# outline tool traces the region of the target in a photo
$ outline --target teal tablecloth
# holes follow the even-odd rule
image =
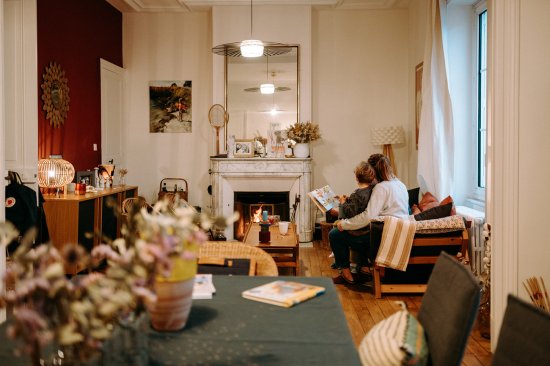
[[[212,300],[194,300],[189,321],[182,331],[164,333],[149,330],[149,365],[335,365],[361,365],[352,339],[335,289],[330,278],[300,277],[278,277],[214,276],[214,284],[217,291]],[[241,295],[242,291],[267,283],[276,279],[291,280],[323,286],[327,293],[290,308],[285,308],[245,299]],[[0,365],[13,365],[26,364],[22,359],[14,360],[9,351],[9,342],[5,342],[5,328],[2,326],[0,337]]]

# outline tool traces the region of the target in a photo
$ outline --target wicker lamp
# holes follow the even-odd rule
[[[37,174],[38,186],[46,188],[57,188],[56,196],[59,196],[59,188],[64,186],[73,180],[75,172],[73,165],[69,162],[61,158],[51,157],[47,159],[40,159],[38,162],[38,176]]]
[[[404,129],[400,126],[392,126],[390,127],[372,128],[371,133],[371,141],[373,145],[383,145],[383,154],[389,158],[394,173],[397,177],[397,170],[395,166],[393,154],[392,144],[400,144],[405,142]]]

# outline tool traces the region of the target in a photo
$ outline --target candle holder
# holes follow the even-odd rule
[[[260,243],[270,243],[270,232],[269,228],[271,224],[268,222],[260,222],[259,225],[260,225],[259,240]]]

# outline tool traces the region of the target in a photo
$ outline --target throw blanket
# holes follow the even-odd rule
[[[384,218],[384,226],[380,245],[375,262],[379,266],[392,268],[403,271],[406,270],[411,251],[416,228],[416,222],[411,220],[392,217],[389,216]]]

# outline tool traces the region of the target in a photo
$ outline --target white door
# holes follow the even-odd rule
[[[126,163],[123,151],[123,144],[124,106],[123,102],[124,88],[124,76],[125,70],[105,60],[100,59],[101,99],[101,163],[107,163],[112,159],[116,167],[124,167]]]

